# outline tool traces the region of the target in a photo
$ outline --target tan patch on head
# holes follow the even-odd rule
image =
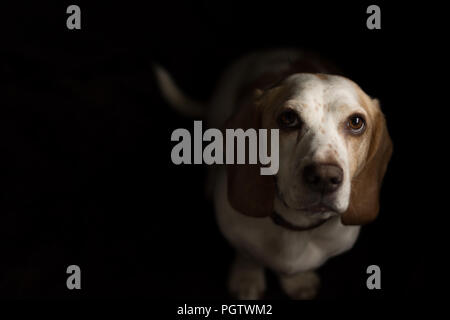
[[[261,127],[267,129],[278,128],[277,119],[278,115],[286,108],[286,103],[289,96],[289,88],[285,86],[278,86],[280,87],[275,87],[265,92],[257,101],[261,108],[262,123]],[[286,131],[280,130],[280,136],[290,134],[296,131]]]
[[[350,201],[348,209],[342,216],[342,223],[351,225],[368,223],[373,220],[377,216],[379,208],[379,194],[384,174],[392,152],[392,142],[389,136],[384,116],[380,109],[376,99],[372,99],[359,88],[354,82],[350,81],[353,84],[359,99],[359,103],[366,113],[366,131],[360,136],[350,136],[347,140],[347,145],[351,154],[349,158],[350,160],[352,183]]]
[[[349,208],[342,216],[342,222],[347,225],[364,224],[369,222],[375,219],[379,210],[379,195],[382,182],[389,161],[393,150],[392,143],[389,135],[384,117],[381,111],[375,109],[376,112],[372,121],[372,130],[368,133],[371,135],[369,147],[363,161],[362,169],[357,175],[353,177]],[[376,107],[376,100],[374,104]]]
[[[316,78],[317,77],[321,80],[328,80],[328,75],[320,73],[315,74]]]
[[[353,81],[349,80],[354,87],[358,96],[358,100],[361,106],[368,114],[372,119],[374,118],[378,108],[378,100],[375,99],[373,100],[355,83]]]
[[[349,162],[350,176],[355,176],[364,168],[367,155],[368,147],[372,138],[372,132],[378,107],[376,100],[372,100],[358,85],[351,80],[347,79],[352,85],[357,93],[359,105],[363,108],[366,114],[366,130],[362,135],[356,136],[346,133],[346,143],[349,154]]]
[[[363,169],[366,158],[368,146],[370,142],[370,132],[367,132],[367,128],[366,131],[360,136],[352,136],[348,134],[347,142],[347,146],[349,153],[349,163],[350,175],[352,176],[356,175],[359,171]]]

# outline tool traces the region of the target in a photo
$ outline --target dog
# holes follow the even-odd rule
[[[208,181],[209,188],[214,204],[217,223],[224,236],[236,250],[236,257],[231,268],[228,285],[231,294],[240,299],[260,299],[266,290],[265,267],[275,272],[285,293],[293,299],[313,299],[317,294],[321,282],[315,270],[330,258],[351,249],[357,239],[361,225],[371,222],[378,215],[380,189],[393,149],[385,119],[377,100],[370,97],[354,82],[338,74],[334,67],[313,55],[297,50],[282,49],[248,54],[233,64],[221,78],[209,103],[203,105],[188,98],[179,90],[166,70],[159,66],[155,67],[156,77],[164,96],[169,103],[184,114],[204,117],[210,127],[231,128],[279,129],[279,172],[273,176],[259,175],[259,165],[224,165],[211,168]]]

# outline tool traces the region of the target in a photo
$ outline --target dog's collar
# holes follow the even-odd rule
[[[285,228],[292,231],[306,231],[311,230],[317,228],[329,220],[329,219],[322,220],[312,225],[305,227],[301,227],[294,225],[286,220],[279,214],[275,212],[273,212],[271,216],[270,216],[273,222],[281,227]]]

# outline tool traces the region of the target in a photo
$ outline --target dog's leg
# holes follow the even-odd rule
[[[320,285],[320,279],[317,273],[313,271],[307,271],[288,276],[282,275],[279,276],[281,285],[285,292],[290,298],[298,300],[307,300],[315,298],[318,292]]]
[[[260,264],[250,258],[246,257],[239,253],[237,253],[235,260],[232,265],[228,283],[230,293],[237,299],[244,299],[253,300],[261,298],[266,288],[264,269]]]

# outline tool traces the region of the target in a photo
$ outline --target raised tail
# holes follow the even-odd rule
[[[170,105],[184,116],[191,117],[203,118],[205,114],[206,110],[206,105],[200,102],[193,100],[185,95],[182,91],[178,88],[173,79],[167,71],[161,66],[157,64],[153,64],[153,68],[156,78],[158,84],[163,96]]]

